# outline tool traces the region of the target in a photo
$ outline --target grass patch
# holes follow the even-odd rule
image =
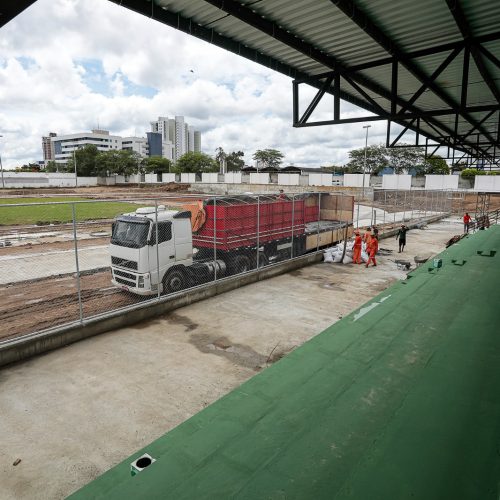
[[[67,223],[72,221],[72,202],[83,201],[89,201],[88,199],[75,197],[62,198],[58,197],[56,198],[12,198],[0,200],[0,225],[45,224]],[[75,208],[77,221],[93,220],[114,218],[118,214],[135,211],[140,206],[145,206],[133,203],[123,202],[104,202],[96,201],[88,203],[76,203]],[[43,203],[43,205],[38,205],[14,207],[9,207],[5,205],[17,204],[21,203]]]

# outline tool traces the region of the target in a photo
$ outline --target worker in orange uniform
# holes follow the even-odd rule
[[[369,256],[366,266],[368,269],[370,262],[373,262],[373,266],[377,266],[376,259],[375,257],[378,250],[378,241],[377,237],[373,236],[371,236],[369,245],[367,249],[367,252]]]
[[[355,230],[355,236],[353,248],[353,263],[357,264],[361,264],[362,262],[361,256],[362,244],[362,238],[361,238],[359,230]]]
[[[464,233],[468,233],[469,231],[469,227],[471,220],[471,219],[470,215],[466,212],[463,218],[464,228]]]
[[[370,242],[372,236],[371,229],[370,227],[367,227],[363,236],[363,242],[365,243],[366,247],[366,251],[368,254],[368,250]]]

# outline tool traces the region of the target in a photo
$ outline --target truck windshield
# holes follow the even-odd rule
[[[149,229],[149,223],[145,221],[143,222],[136,222],[117,220],[114,225],[111,239],[111,243],[117,245],[132,248],[139,248],[143,247],[147,244],[147,240]]]

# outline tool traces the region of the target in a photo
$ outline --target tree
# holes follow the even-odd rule
[[[141,166],[145,173],[153,173],[157,174],[162,173],[166,173],[170,172],[172,167],[172,163],[169,159],[157,156],[148,157],[144,158],[141,162]]]
[[[365,166],[365,148],[361,148],[352,150],[348,153],[350,160],[347,165],[350,172],[357,172],[362,173],[365,169],[365,173],[376,174],[381,170],[388,165],[386,148],[381,145],[373,145],[366,148],[366,169]]]
[[[57,163],[53,160],[51,160],[47,162],[46,169],[45,167],[46,172],[57,172],[59,169]]]
[[[403,148],[384,148],[387,152],[387,157],[390,167],[394,168],[394,173],[398,174],[407,173],[418,164],[421,164],[424,159],[424,154],[422,148],[418,147],[405,147]]]
[[[444,175],[448,175],[450,173],[450,169],[448,165],[444,159],[440,155],[436,155],[425,159],[426,169],[426,174]]]
[[[114,174],[123,175],[130,175],[137,172],[139,168],[140,158],[139,154],[130,150],[110,150],[108,151],[100,152],[97,157],[97,164],[96,175],[105,177],[106,176]]]
[[[275,149],[266,149],[264,150],[258,150],[253,154],[253,159],[259,161],[259,168],[263,168],[270,167],[278,168],[282,162],[284,155],[279,151]]]
[[[226,166],[228,172],[235,171],[240,171],[244,166],[244,159],[243,161],[244,153],[240,151],[235,152],[233,151],[226,156]]]
[[[66,171],[70,172],[74,172],[74,159],[76,158],[77,175],[86,177],[98,175],[96,174],[97,166],[97,160],[99,152],[96,146],[88,144],[83,147],[76,150],[74,155],[68,161],[66,167]]]
[[[206,154],[201,152],[188,152],[180,157],[177,161],[174,167],[174,171],[180,173],[192,173],[215,172],[219,172],[219,167],[217,163],[213,158]]]
[[[218,163],[220,167],[220,171],[223,172],[224,170],[224,166],[227,155],[221,146],[215,149],[216,153],[215,159]]]

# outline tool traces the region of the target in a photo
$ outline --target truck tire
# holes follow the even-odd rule
[[[163,293],[174,293],[183,290],[186,286],[187,281],[185,273],[181,269],[177,268],[172,270],[167,273],[163,279]]]
[[[231,274],[238,274],[250,271],[252,269],[252,265],[251,261],[249,257],[245,255],[238,255],[234,257],[234,258],[231,264]]]

